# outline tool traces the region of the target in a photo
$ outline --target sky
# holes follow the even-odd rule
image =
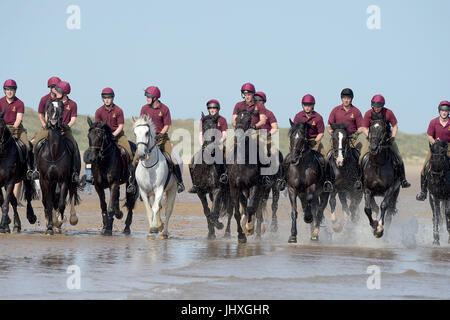
[[[126,118],[139,115],[141,107],[145,104],[144,89],[152,85],[158,86],[162,92],[161,101],[170,108],[172,119],[199,118],[208,99],[218,99],[222,107],[220,113],[230,121],[234,105],[241,100],[240,87],[245,82],[252,82],[258,91],[264,91],[268,99],[266,106],[273,111],[281,127],[289,127],[289,122],[301,108],[301,97],[308,93],[314,95],[316,100],[315,110],[327,121],[331,109],[340,104],[340,91],[348,86],[356,93],[353,103],[363,113],[369,109],[371,97],[376,94],[385,95],[386,107],[393,110],[399,122],[399,130],[408,133],[425,133],[430,120],[438,116],[437,107],[441,100],[450,100],[450,0],[402,1],[349,0],[333,1],[234,1],[197,0],[183,1],[44,1],[0,1],[0,36],[2,43],[0,54],[0,82],[12,78],[18,82],[17,96],[29,107],[37,110],[40,98],[48,92],[46,85],[49,77],[58,76],[72,85],[70,98],[78,103],[78,113],[93,115],[102,104],[100,93],[104,87],[112,87],[116,94],[115,103],[123,109]],[[366,10],[373,5],[379,8],[379,29],[368,29],[367,20],[372,21],[373,13]],[[73,11],[66,12],[73,4],[79,8],[79,19],[74,20]],[[71,27],[79,20],[79,29],[68,28],[67,21]]]

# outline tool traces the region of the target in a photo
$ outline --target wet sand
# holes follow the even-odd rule
[[[0,234],[0,287],[0,299],[450,299],[449,284],[450,249],[445,223],[441,231],[441,247],[433,247],[431,212],[428,201],[419,202],[414,199],[419,189],[419,166],[407,166],[407,175],[413,187],[401,190],[398,205],[398,211],[390,228],[380,240],[373,237],[361,204],[359,221],[351,233],[346,227],[342,233],[333,233],[330,227],[330,212],[327,206],[318,242],[310,241],[310,227],[304,223],[300,212],[298,222],[298,244],[287,244],[290,231],[290,205],[287,197],[281,196],[278,213],[279,229],[276,233],[266,232],[260,241],[251,236],[246,244],[237,244],[236,222],[232,218],[232,239],[222,239],[224,230],[216,230],[217,240],[207,240],[207,226],[198,197],[185,192],[179,195],[169,225],[169,239],[165,240],[157,236],[148,236],[149,227],[143,204],[138,200],[129,237],[122,234],[125,218],[114,221],[113,237],[102,237],[100,209],[95,191],[82,193],[82,202],[77,208],[79,223],[75,226],[65,223],[61,234],[45,236],[45,223],[42,204],[39,200],[32,203],[39,221],[34,225],[28,224],[24,208],[19,209],[22,225],[22,234]],[[70,265],[78,265],[81,272],[81,289],[68,289],[67,282],[69,276],[67,270]],[[380,289],[368,289],[369,265],[380,269]],[[190,188],[190,179],[185,175],[186,187]],[[338,201],[338,216],[342,217]]]

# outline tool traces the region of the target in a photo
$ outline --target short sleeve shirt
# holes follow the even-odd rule
[[[38,108],[38,113],[44,114],[46,112],[46,108],[48,103],[51,99],[51,94],[49,93],[41,98]]]
[[[160,133],[164,126],[168,125],[169,127],[171,124],[171,117],[169,108],[167,106],[160,102],[160,104],[156,108],[147,104],[142,107],[141,111],[140,116],[146,115],[150,117],[152,121],[155,126],[156,131],[156,135]]]
[[[440,122],[440,117],[438,117],[430,121],[430,123],[427,132],[428,135],[434,137],[432,138],[436,140],[438,139],[450,143],[450,121],[447,121],[447,123],[444,127]]]
[[[311,138],[316,138],[318,134],[324,133],[324,124],[322,116],[318,113],[314,111],[312,111],[310,116],[308,117],[305,111],[301,111],[296,115],[294,119],[294,123],[296,124],[300,122],[305,122],[309,124],[310,125],[309,136]]]
[[[245,110],[249,111],[254,110],[254,116],[251,122],[252,127],[253,126],[260,121],[260,116],[261,114],[266,115],[266,109],[262,101],[252,101],[250,105],[246,105],[245,101],[241,101],[236,104],[234,109],[233,111],[233,115],[235,115],[239,112],[237,112],[238,109],[242,110],[246,109]]]
[[[219,115],[217,124],[218,128],[216,128],[222,132],[226,131],[228,129],[228,125],[226,119],[222,116],[220,116]],[[202,126],[202,121],[200,118],[200,129],[201,133],[203,131]]]
[[[117,129],[119,125],[124,124],[124,119],[123,110],[118,106],[114,104],[113,105],[109,110],[108,110],[105,105],[104,105],[97,110],[95,114],[95,122],[102,122],[106,120],[108,125],[111,129],[113,132]]]
[[[391,110],[383,107],[381,111],[380,111],[384,116],[387,122],[391,124],[391,126],[395,126],[398,122],[395,116]],[[372,108],[365,113],[363,120],[362,126],[366,128],[370,127],[373,121],[371,119],[371,115],[375,113],[375,112]]]
[[[346,111],[343,105],[339,105],[332,110],[329,116],[328,124],[340,123],[344,123],[348,125],[347,129],[348,133],[352,134],[356,132],[362,125],[363,119],[362,115],[359,109],[352,105],[350,107],[348,111]]]
[[[277,123],[277,120],[275,116],[272,111],[271,111],[266,108],[266,114],[267,120],[265,124],[261,127],[261,129],[265,129],[268,133],[272,128],[272,123]]]
[[[64,125],[68,125],[72,117],[77,117],[77,106],[76,102],[68,98],[64,103],[63,101],[64,107],[63,120],[62,124]]]
[[[17,116],[18,113],[24,113],[24,104],[21,100],[16,97],[14,97],[12,103],[8,103],[6,96],[0,99],[0,112],[4,111],[5,109],[4,120],[7,125],[12,125],[15,123]]]

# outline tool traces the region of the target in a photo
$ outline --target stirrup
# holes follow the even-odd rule
[[[129,184],[126,190],[126,193],[135,193],[136,191],[136,186],[135,188],[134,184]]]
[[[195,185],[193,185],[191,189],[187,192],[192,193],[194,194],[197,193],[198,189],[199,188]]]
[[[406,179],[401,182],[401,187],[404,188],[409,188],[411,185]]]
[[[222,173],[219,179],[219,180],[222,184],[226,184],[228,181],[228,177],[226,173]]]
[[[283,179],[277,179],[278,187],[279,185],[279,190],[282,191],[286,188],[286,181]]]
[[[354,185],[354,189],[357,190],[361,190],[362,188],[362,184],[361,180],[356,180],[358,181],[355,181]]]
[[[178,182],[180,183],[177,183],[177,192],[180,193],[184,191],[185,189],[184,184],[182,182]]]
[[[76,172],[74,172],[72,176],[72,182],[77,183],[81,182],[80,181],[79,174]]]
[[[29,169],[26,174],[27,181],[28,180],[35,180],[39,179],[40,175],[39,176],[39,171],[35,170]]]
[[[270,176],[263,176],[262,181],[265,186],[266,184],[266,186],[271,184],[272,182],[270,178],[268,177]]]
[[[327,181],[324,182],[323,189],[324,192],[332,192],[333,190],[333,186],[331,182],[327,180]]]
[[[427,193],[422,191],[420,193],[416,195],[416,200],[421,201],[425,201],[426,197],[427,197]]]

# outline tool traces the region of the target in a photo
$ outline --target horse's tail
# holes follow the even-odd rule
[[[36,188],[36,183],[32,180],[24,179],[24,191],[22,194],[21,200],[27,200],[25,201],[30,202],[33,200],[39,199],[38,198],[38,196]]]
[[[221,218],[227,215],[228,215],[228,206],[231,201],[232,201],[230,195],[229,188],[224,188],[224,189],[222,192],[221,202],[219,212],[219,218]]]
[[[70,198],[73,198],[74,200],[74,204],[75,206],[81,203],[80,195],[78,193],[78,191],[81,191],[85,188],[77,183],[70,183],[70,191],[69,189],[70,194]]]
[[[126,193],[126,201],[123,207],[126,207],[129,211],[134,209],[136,202],[137,199],[139,195],[138,187],[136,185],[137,190],[134,194],[132,193]]]

